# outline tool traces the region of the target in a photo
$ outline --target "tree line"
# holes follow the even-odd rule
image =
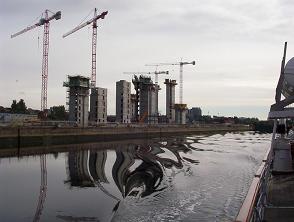
[[[64,106],[62,105],[58,105],[60,106],[56,106],[50,107],[50,109],[46,112],[48,113],[47,118],[47,119],[52,120],[59,120],[63,121],[64,120],[68,120],[68,114],[66,111]],[[23,99],[21,99],[17,102],[18,101],[14,100],[13,101],[10,108],[10,113],[17,114],[32,114],[32,109],[28,109]],[[33,112],[34,114],[38,114],[40,117],[42,114],[42,112],[38,110]]]

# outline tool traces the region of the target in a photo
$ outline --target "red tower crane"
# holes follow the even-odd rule
[[[70,31],[64,34],[63,37],[63,38],[73,33],[90,24],[94,24],[91,26],[93,27],[92,40],[92,63],[91,82],[91,88],[97,87],[96,86],[96,53],[97,35],[97,20],[100,19],[104,19],[105,17],[108,13],[108,11],[103,12],[99,15],[97,15],[97,10],[95,7],[94,12],[94,17],[86,22],[83,23],[79,25]]]
[[[145,65],[148,66],[154,66],[159,67],[157,66],[172,65],[179,65],[180,67],[179,85],[179,103],[182,104],[183,104],[183,66],[185,65],[192,64],[190,65],[195,65],[195,61],[189,62],[184,62],[180,61],[182,62],[170,63],[166,63],[150,64]]]
[[[46,9],[43,16],[39,21],[39,22],[31,26],[29,26],[22,30],[10,36],[13,38],[26,32],[40,26],[44,25],[43,47],[42,71],[42,80],[41,99],[41,111],[45,111],[47,108],[47,95],[48,75],[48,62],[49,42],[49,31],[50,21],[54,19],[58,21],[61,17],[61,11],[54,13]],[[49,11],[53,15],[49,16]]]
[[[156,71],[154,72],[124,72],[124,74],[140,75],[150,75],[154,74],[155,76],[155,84],[158,84],[158,75],[160,74],[164,74],[168,75],[169,73],[169,71]]]

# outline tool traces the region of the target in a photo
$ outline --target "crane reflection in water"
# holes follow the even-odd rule
[[[186,173],[190,171],[189,164],[199,164],[200,162],[181,155],[190,152],[192,147],[182,139],[177,138],[173,140],[165,142],[157,142],[153,144],[144,143],[139,145],[132,144],[122,145],[114,149],[84,150],[75,152],[73,151],[68,153],[68,170],[67,168],[68,179],[66,182],[71,187],[78,187],[82,188],[93,187],[97,187],[107,195],[118,202],[112,210],[116,211],[121,201],[126,198],[135,198],[139,200],[149,196],[154,196],[165,190],[169,185],[168,183],[172,181],[172,177],[176,175],[178,171],[183,169]],[[114,188],[110,190],[109,185]],[[114,189],[120,192],[113,192]],[[119,193],[122,195],[117,195]]]

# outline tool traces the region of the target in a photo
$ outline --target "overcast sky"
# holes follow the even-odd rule
[[[145,67],[146,63],[171,62],[196,60],[196,66],[184,66],[184,101],[190,107],[200,106],[204,114],[248,116],[266,119],[269,107],[274,101],[275,86],[278,80],[284,41],[288,41],[288,60],[294,53],[294,35],[293,22],[294,1],[288,0],[181,0],[45,0],[0,0],[0,106],[10,106],[13,99],[24,99],[28,107],[40,109],[41,72],[43,27],[37,28],[10,40],[10,35],[34,23],[45,9],[62,12],[61,20],[50,22],[50,29],[48,107],[55,105],[65,105],[66,90],[61,86],[67,75],[77,74],[91,76],[91,25],[63,39],[62,35],[80,23],[95,6],[99,13],[105,10],[110,11],[105,19],[98,21],[97,68],[97,86],[108,88],[108,114],[115,114],[115,81],[122,79],[131,80],[131,76],[126,75],[122,72],[141,71],[154,71],[153,67]],[[165,76],[159,76],[161,85],[159,110],[165,114],[165,88],[163,83]],[[162,70],[170,70],[170,78],[179,80],[179,67],[162,67]]]

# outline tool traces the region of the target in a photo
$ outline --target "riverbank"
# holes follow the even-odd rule
[[[205,125],[155,125],[157,126],[149,125],[114,125],[110,126],[108,125],[96,127],[81,128],[69,127],[26,127],[14,128],[4,127],[0,128],[0,148],[32,147],[37,146],[45,146],[69,144],[73,144],[97,142],[118,141],[118,140],[160,137],[171,135],[195,133],[228,132],[226,131],[247,131],[252,129],[247,125],[233,125],[211,124],[207,124]]]

